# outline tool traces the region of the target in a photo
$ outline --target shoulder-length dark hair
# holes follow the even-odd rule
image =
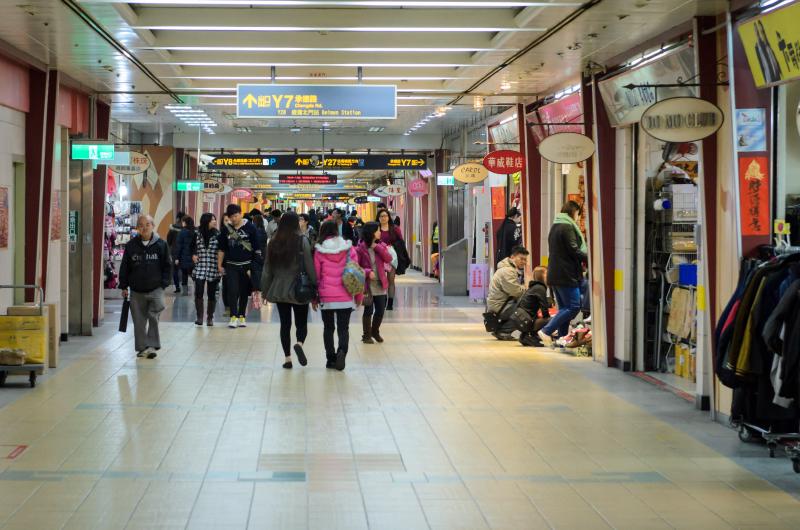
[[[288,266],[292,264],[297,258],[301,237],[299,231],[299,218],[295,212],[286,212],[279,218],[277,231],[269,241],[267,252],[267,256],[270,265],[275,266],[281,265]]]
[[[190,230],[194,230],[195,227],[193,218],[187,215],[185,215],[181,220],[182,224],[183,223],[184,227]]]
[[[395,240],[400,239],[396,230],[396,226],[388,209],[383,208],[378,210],[375,220],[379,227],[381,226],[380,221],[380,216],[385,211],[389,219],[388,224],[388,231],[390,243],[394,244]]]
[[[371,246],[375,238],[375,232],[379,230],[380,226],[378,222],[368,222],[364,224],[361,230],[361,239],[367,247]]]
[[[210,228],[211,221],[215,219],[215,214],[208,212],[201,214],[199,229],[199,232],[203,240],[204,246],[208,248],[210,239],[216,232],[216,230]]]
[[[319,232],[317,239],[320,243],[331,237],[338,237],[339,235],[338,224],[334,221],[326,221],[321,224]]]

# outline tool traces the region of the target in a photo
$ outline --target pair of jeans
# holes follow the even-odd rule
[[[300,305],[296,304],[277,302],[277,306],[280,322],[280,339],[284,355],[288,357],[290,353],[291,338],[292,312],[294,316],[296,331],[296,339],[298,343],[303,343],[307,336],[308,331],[307,326],[309,310],[309,304],[304,304]]]
[[[337,309],[321,310],[323,325],[323,339],[326,355],[329,359],[335,357],[337,352],[347,353],[349,342],[349,326],[352,309],[347,308]],[[334,344],[334,331],[337,331],[338,341],[338,349]]]
[[[568,333],[570,323],[580,311],[581,307],[581,287],[551,286],[557,301],[558,312],[542,330],[547,336],[552,336],[557,331],[559,337],[565,337]]]
[[[250,269],[250,264],[242,265],[226,264],[225,268],[227,280],[228,304],[231,313],[231,317],[245,317],[248,302],[252,289],[250,278],[247,273]]]
[[[377,296],[373,296],[373,303],[370,305],[364,306],[364,316],[373,316],[374,312],[374,318],[378,319],[382,319],[383,315],[384,315],[387,303],[387,295],[379,295]]]

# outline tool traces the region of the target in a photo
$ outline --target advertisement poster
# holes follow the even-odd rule
[[[550,125],[542,125],[544,132],[544,136],[562,132],[572,132],[583,134],[584,130],[583,125],[569,124],[573,122],[582,122],[583,111],[581,94],[578,92],[548,105],[542,106],[538,111],[538,115],[541,123]],[[552,125],[553,124],[565,124],[563,125]]]
[[[0,248],[8,248],[9,228],[9,193],[7,187],[0,187]]]
[[[797,22],[800,18],[800,3],[795,3],[743,23],[737,29],[742,42],[755,83],[760,88],[777,85],[800,78],[800,26]]]
[[[736,109],[737,148],[739,152],[767,152],[767,142],[765,109]]]
[[[740,209],[741,213],[742,236],[755,236],[770,235],[771,226],[770,219],[769,158],[764,156],[758,157],[743,156],[739,158]]]
[[[53,241],[60,240],[62,231],[62,214],[60,193],[59,190],[54,190],[52,196],[50,218],[50,240]]]
[[[469,264],[469,297],[473,300],[481,300],[486,299],[489,269],[488,264]]]
[[[493,220],[501,220],[505,218],[506,214],[505,188],[493,188],[491,190],[492,216]]]

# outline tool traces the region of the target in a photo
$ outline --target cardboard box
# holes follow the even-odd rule
[[[59,316],[57,304],[44,304],[42,307],[42,313],[47,326],[47,361],[48,367],[53,368],[57,367],[60,343],[59,345],[60,337]],[[39,308],[33,305],[8,306],[7,313],[8,316],[39,316]]]

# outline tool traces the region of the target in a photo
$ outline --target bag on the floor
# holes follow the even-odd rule
[[[300,236],[299,250],[298,257],[299,271],[294,281],[293,290],[296,301],[300,304],[305,304],[309,303],[317,297],[317,290],[305,268],[305,262],[303,252],[302,236]]]
[[[123,299],[119,324],[118,332],[126,332],[127,330],[128,319],[130,310],[130,302],[128,296]]]
[[[342,283],[346,290],[350,295],[355,296],[363,292],[366,278],[365,272],[361,266],[350,258],[349,253],[348,252],[347,262],[343,270],[342,277]]]
[[[0,351],[0,365],[7,366],[20,366],[25,364],[26,355],[24,351],[19,349],[12,349],[2,348]]]

